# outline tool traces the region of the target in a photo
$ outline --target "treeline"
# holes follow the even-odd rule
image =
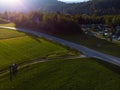
[[[4,19],[0,18],[0,24],[5,24],[10,22]]]
[[[21,13],[13,12],[15,13],[11,12],[13,13],[9,12],[3,12],[5,13],[1,14],[2,18],[9,20],[10,20],[10,21],[15,23],[17,27],[32,28],[30,29],[40,30],[38,31],[47,33],[56,34],[67,34],[82,33],[80,25],[74,20],[75,19],[71,17],[73,16],[67,15],[62,15],[59,13],[50,14],[46,13],[37,12]]]
[[[113,27],[114,26],[119,26],[120,24],[120,15],[108,15],[102,16],[90,15],[92,16],[86,15],[75,15],[73,16],[75,20],[78,20],[76,21],[80,24],[103,24],[107,26]]]
[[[114,28],[119,25],[120,25],[120,15],[110,15],[102,16],[90,15],[92,16],[86,15],[68,15],[62,14],[59,12],[53,14],[43,13],[35,11],[33,12],[25,13],[9,12],[5,12],[1,14],[0,15],[3,18],[15,23],[17,27],[31,28],[34,29],[38,30],[42,32],[56,34],[61,34],[59,33],[66,34],[71,34],[78,33],[82,33],[81,26],[83,24],[103,24],[108,26]]]

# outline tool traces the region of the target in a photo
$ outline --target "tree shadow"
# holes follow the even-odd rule
[[[40,43],[41,43],[40,37],[32,34],[25,33],[26,35]]]
[[[41,43],[40,37],[36,35],[30,33],[24,32],[18,29],[21,29],[17,27],[15,27],[17,31],[25,34],[31,38],[37,41],[37,42]]]
[[[108,69],[120,75],[120,67],[116,65],[103,61],[99,60],[100,59],[95,59],[96,62]]]

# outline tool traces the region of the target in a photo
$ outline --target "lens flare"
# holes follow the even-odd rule
[[[25,6],[23,1],[25,0],[0,0],[0,8],[4,8],[3,9],[5,8],[6,11],[21,11],[24,10],[22,11],[27,10],[26,4]]]
[[[2,2],[2,4],[11,5],[15,5],[20,3],[20,0],[1,0]]]

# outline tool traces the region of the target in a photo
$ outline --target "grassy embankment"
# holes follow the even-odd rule
[[[6,23],[4,24],[0,24],[0,26],[4,26],[13,27],[17,26],[13,23]]]
[[[74,42],[78,44],[84,45],[85,46],[96,50],[101,52],[115,56],[120,57],[120,52],[119,54],[120,48],[120,42],[112,42],[104,40],[90,36],[87,36],[79,34],[77,35],[69,35],[71,36],[67,35],[56,35],[56,36],[64,39],[70,41]],[[14,26],[12,27],[16,26],[12,23],[8,23],[10,24],[6,24],[6,26]]]
[[[119,85],[120,81],[120,68],[115,66],[95,59],[89,58],[90,59],[86,58],[82,59],[54,59],[51,61],[42,62],[37,64],[25,66],[24,68],[19,69],[19,70],[16,77],[15,76],[12,82],[9,79],[9,75],[7,74],[5,75],[1,74],[0,77],[0,90],[118,90],[120,87]],[[62,47],[58,45],[49,42],[43,39],[36,37],[31,36],[24,33],[17,32],[15,31],[11,31],[3,29],[0,29],[1,33],[5,33],[4,34],[0,34],[0,62],[0,67],[6,66],[10,64],[10,63],[19,62],[23,62],[27,60],[32,60],[38,58],[44,57],[49,55],[53,56],[58,54],[57,53],[64,55],[68,55],[69,51]],[[96,38],[90,38],[86,37],[83,39],[76,36],[72,37],[65,37],[65,39],[70,40],[72,40],[77,43],[82,43],[87,46],[92,47],[96,44],[98,44],[98,41],[95,42]],[[94,42],[94,44],[90,43],[87,42]],[[79,38],[78,39],[77,41],[75,37]]]
[[[80,34],[76,35],[69,35],[71,36],[67,35],[60,35],[56,36],[66,40],[71,41],[78,44],[83,45],[90,48],[101,52],[115,56],[120,57],[120,42],[112,42],[100,39],[95,37],[82,35]]]
[[[0,24],[4,24],[11,23],[9,21],[4,19],[0,18]]]
[[[65,59],[59,60],[61,59],[51,61],[43,62],[33,65],[29,65],[19,70],[16,77],[14,77],[13,81],[10,81],[9,79],[9,75],[1,76],[0,77],[0,89],[3,90],[119,90],[120,86],[120,72],[119,74],[120,68],[104,62],[100,62],[99,60],[91,59],[83,58],[85,59],[68,59],[70,60]]]
[[[67,56],[76,54],[73,52],[75,51],[70,51],[63,47],[57,44],[49,42],[44,39],[34,36],[32,36],[28,34],[16,31],[8,30],[4,29],[0,29],[0,68],[6,67],[7,66],[13,63],[20,63],[26,61],[42,58],[46,57],[50,57]]]

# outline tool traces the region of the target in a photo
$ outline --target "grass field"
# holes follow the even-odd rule
[[[31,60],[47,57],[50,55],[57,56],[58,54],[61,55],[69,55],[70,53],[70,51],[69,51],[65,48],[61,46],[50,42],[38,37],[29,35],[27,34],[15,31],[12,31],[4,29],[0,29],[0,68],[1,68],[5,67],[13,63],[18,63],[26,61]]]
[[[6,23],[4,24],[0,24],[0,26],[4,26],[13,27],[17,26],[13,23]]]
[[[4,19],[0,18],[0,24],[4,24],[8,23],[8,21]]]
[[[87,36],[79,34],[77,35],[69,35],[71,36],[67,35],[56,35],[56,36],[66,40],[74,42],[78,44],[80,44],[95,50],[108,54],[115,56],[120,57],[120,51],[119,53],[120,49],[120,41],[112,42],[104,40],[90,36]],[[7,23],[9,24],[1,24],[5,26],[10,26],[15,27],[15,24],[11,23]],[[99,46],[100,45],[102,46]]]
[[[65,39],[69,41],[76,42],[74,43],[80,44],[93,49],[104,53],[113,55],[114,56],[120,57],[120,42],[112,42],[104,40],[90,36],[87,36],[79,34],[80,35],[69,35],[71,36],[65,35],[58,35],[58,37]]]
[[[8,75],[2,76],[0,76],[0,90],[119,90],[120,86],[120,72],[119,74],[120,68],[114,66],[107,63],[101,62],[99,60],[93,59],[89,59],[83,58],[85,59],[78,59],[62,60],[55,60],[44,62],[30,66],[27,66],[19,70],[16,77],[14,77],[13,81],[10,81]]]
[[[11,30],[4,29],[0,29],[0,40],[3,39],[18,38],[17,37],[27,36],[25,35],[27,34],[19,32]]]
[[[37,59],[47,57],[52,58],[52,60],[50,60],[43,62],[25,66],[26,67],[19,68],[17,75],[14,77],[13,81],[9,81],[9,73],[4,73],[0,74],[0,90],[119,90],[120,88],[120,67],[115,66],[111,64],[95,59],[89,58],[83,58],[75,59],[77,58],[71,59],[66,59],[63,57],[66,56],[74,55],[77,53],[73,51],[75,50],[68,50],[65,48],[57,44],[49,42],[44,39],[31,35],[24,33],[4,29],[0,29],[0,69],[10,65],[10,64],[23,62]],[[72,37],[68,36],[61,37],[74,42],[75,42],[79,44],[82,44],[88,47],[107,53],[117,56],[119,56],[120,44],[118,43],[112,43],[102,40],[91,37],[75,35],[75,36]],[[55,57],[59,57],[59,56],[64,58],[65,59],[55,59]],[[98,43],[102,44],[101,48],[97,46]],[[15,26],[12,24],[5,24],[9,26]]]

